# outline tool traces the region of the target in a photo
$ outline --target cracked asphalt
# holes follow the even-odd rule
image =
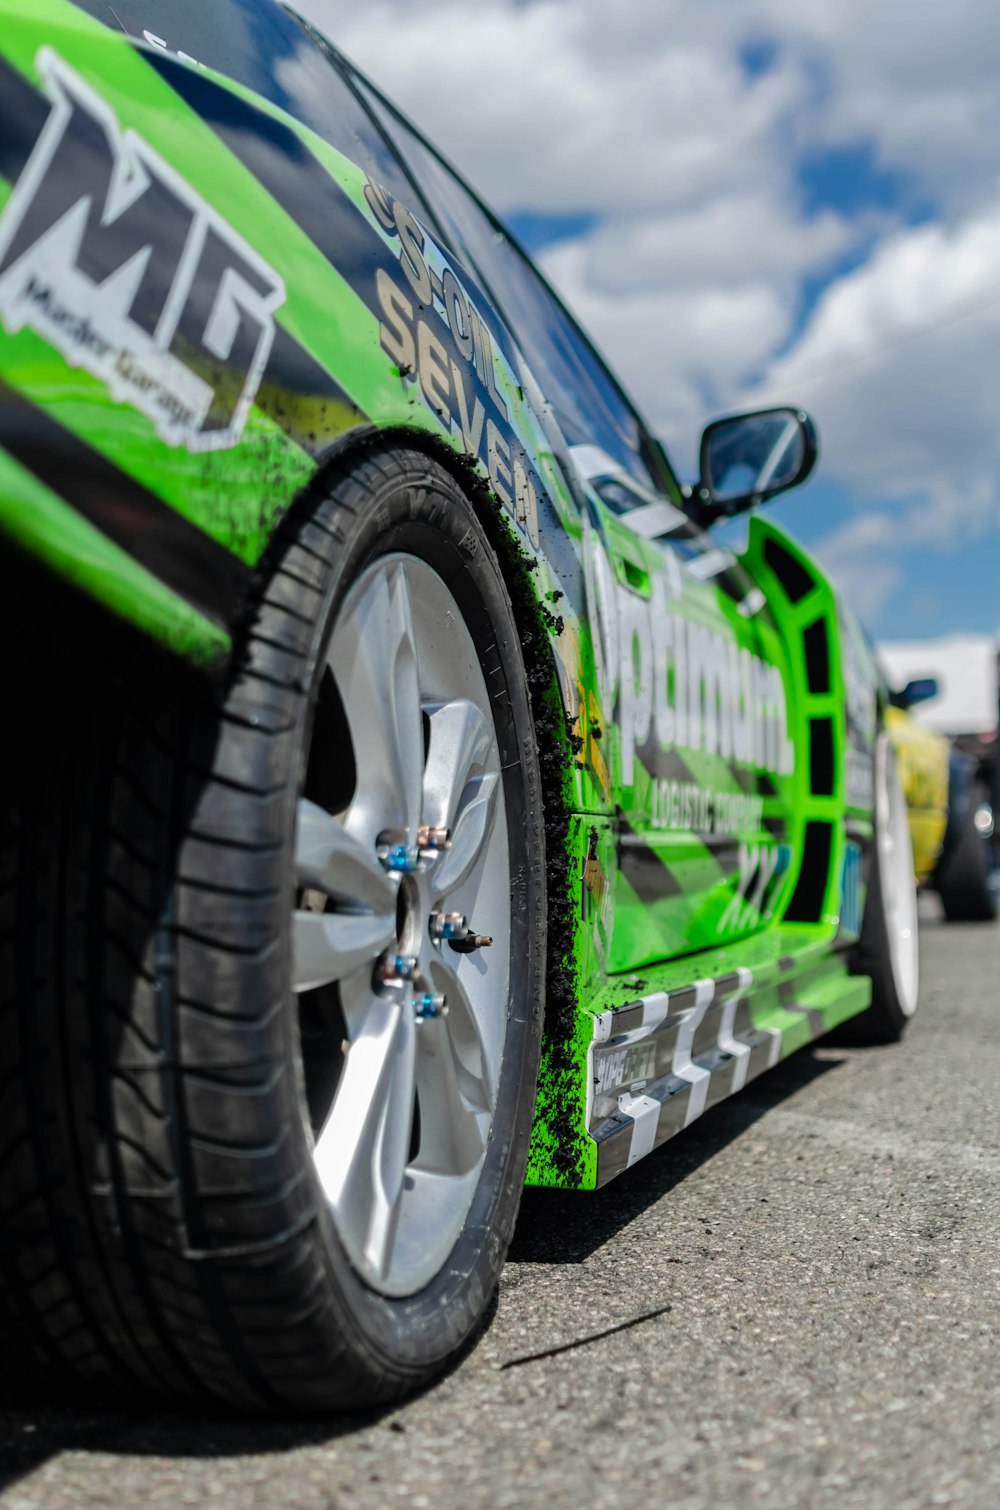
[[[75,1510],[202,1505],[309,1510],[359,1506],[619,1506],[627,1502],[684,1506],[983,1507],[1000,1506],[1000,1416],[997,1375],[1000,1279],[1000,926],[944,926],[927,902],[921,906],[924,983],[921,1010],[902,1046],[861,1051],[819,1046],[791,1058],[595,1197],[528,1193],[495,1308],[485,1333],[458,1367],[421,1396],[377,1415],[304,1422],[168,1415],[26,1399],[13,1378],[0,1382],[0,1508],[6,1510]]]

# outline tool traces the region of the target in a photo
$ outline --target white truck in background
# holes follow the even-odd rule
[[[1000,812],[1000,650],[991,636],[958,634],[934,640],[881,643],[878,651],[892,688],[916,721],[952,740],[949,789],[949,817],[941,862],[962,875],[956,916],[970,920],[996,917],[1000,903],[1000,843],[995,816]],[[933,697],[922,688],[912,703],[905,693],[929,679],[938,685]]]

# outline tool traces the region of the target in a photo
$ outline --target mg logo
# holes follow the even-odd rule
[[[43,48],[36,60],[52,109],[0,219],[0,317],[11,335],[28,327],[56,347],[71,366],[83,368],[105,383],[113,398],[143,412],[166,442],[200,452],[232,446],[239,440],[262,377],[274,338],[274,313],[286,298],[282,279],[133,129],[123,131],[110,107],[50,49]]]

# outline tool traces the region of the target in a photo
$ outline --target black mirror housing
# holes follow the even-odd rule
[[[907,710],[919,704],[927,701],[937,696],[940,690],[940,683],[936,677],[925,677],[912,680],[903,688],[892,696],[891,701],[894,706]]]
[[[785,406],[725,417],[709,424],[702,433],[700,452],[700,478],[696,496],[701,511],[710,518],[731,517],[803,482],[811,474],[818,456],[818,436],[812,419],[804,411]]]

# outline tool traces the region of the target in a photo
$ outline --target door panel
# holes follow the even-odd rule
[[[589,549],[608,563],[590,574],[615,601],[598,607],[605,708],[615,707],[610,746],[620,799],[617,874],[608,968],[615,973],[732,941],[763,928],[776,913],[793,863],[788,822],[796,757],[787,716],[787,673],[780,636],[750,575],[732,554],[695,530],[683,514],[655,495],[644,495],[629,478],[599,472],[599,453],[580,447],[592,470],[588,482],[593,495]],[[667,525],[667,533],[646,535],[651,520]]]

